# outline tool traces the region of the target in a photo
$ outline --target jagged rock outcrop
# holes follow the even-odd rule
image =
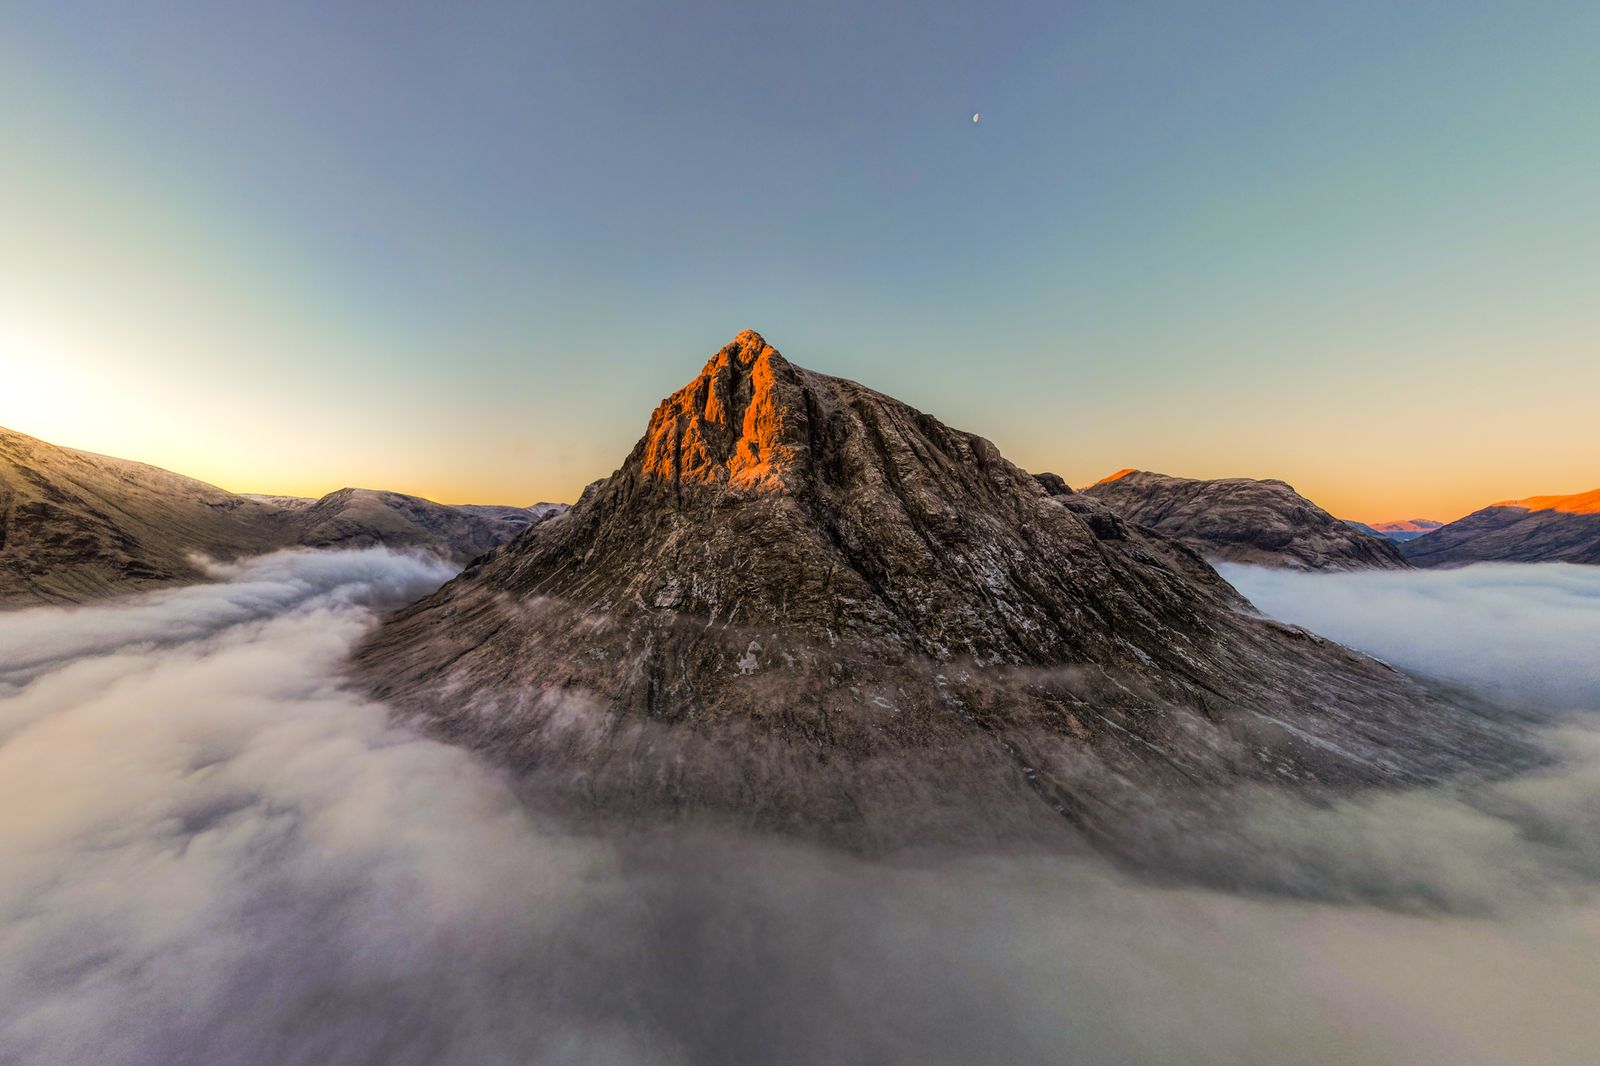
[[[1408,566],[1397,547],[1338,520],[1281,481],[1241,478],[1191,479],[1138,470],[1122,470],[1083,490],[1129,521],[1178,539],[1212,560],[1301,569],[1399,569]]]
[[[1600,488],[1589,492],[1564,496],[1545,496],[1495,503],[1402,546],[1407,559],[1417,566],[1446,566],[1482,562],[1565,562],[1600,565]]]
[[[1391,668],[1304,631],[1262,619],[1191,549],[1127,523],[1094,499],[1015,468],[991,444],[856,383],[800,369],[747,330],[657,408],[643,437],[614,475],[589,487],[575,506],[475,564],[432,596],[392,616],[357,653],[354,669],[365,684],[431,730],[500,759],[545,798],[626,818],[692,810],[868,846],[926,836],[1059,832],[1068,821],[1098,835],[1169,789],[1247,780],[1331,784],[1425,779],[1457,770],[1505,741],[1490,726],[1437,700]]]
[[[205,578],[197,557],[226,560],[292,546],[354,547],[378,544],[431,552],[462,562],[497,546],[548,515],[555,504],[532,508],[452,507],[401,494],[345,489],[318,500],[240,495],[152,466],[55,446],[20,433],[0,428],[0,607],[72,602]]]

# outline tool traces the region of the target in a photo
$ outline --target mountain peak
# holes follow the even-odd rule
[[[386,622],[357,653],[356,671],[379,694],[451,738],[491,753],[524,775],[526,786],[584,809],[656,817],[700,810],[842,840],[885,843],[974,832],[1005,839],[1061,832],[1070,821],[1115,844],[1114,824],[1161,788],[1258,780],[1362,782],[1437,774],[1480,728],[1475,716],[1453,714],[1388,667],[1259,616],[1196,553],[1115,515],[1097,498],[1021,471],[986,440],[857,383],[792,366],[758,335],[745,334],[717,353],[699,376],[656,408],[645,436],[614,475],[591,487],[564,518],[545,522]]]
[[[729,347],[737,347],[760,352],[771,348],[762,335],[752,329],[747,328],[736,334]]]
[[[665,399],[654,413],[638,454],[643,477],[677,484],[719,486],[737,490],[792,491],[807,460],[806,433],[807,417],[801,370],[791,364],[757,332],[746,329],[712,357],[694,380]]]

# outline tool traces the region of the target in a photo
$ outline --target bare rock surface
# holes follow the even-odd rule
[[[348,488],[316,500],[293,497],[240,495],[152,466],[51,445],[21,433],[0,428],[0,607],[73,602],[205,578],[199,558],[227,560],[293,546],[355,547],[379,544],[429,552],[464,562],[507,541],[561,507],[544,503],[533,508],[448,506],[401,494]]]
[[[1403,552],[1415,566],[1446,566],[1482,562],[1564,562],[1600,565],[1600,488],[1584,493],[1561,496],[1541,496],[1492,504],[1404,545]]]
[[[992,444],[854,382],[801,369],[746,330],[654,411],[645,434],[615,474],[589,487],[575,506],[478,561],[435,594],[389,618],[358,651],[353,669],[368,687],[426,728],[495,757],[542,797],[610,817],[657,819],[691,811],[872,848],[932,837],[1061,835],[1071,825],[1110,841],[1120,820],[1160,808],[1170,790],[1253,782],[1335,786],[1431,780],[1517,749],[1503,733],[1383,664],[1307,632],[1263,619],[1190,548],[1124,520],[1095,499],[1015,467]]]
[[[1243,478],[1191,479],[1138,470],[1123,470],[1083,490],[1129,521],[1179,539],[1212,560],[1309,570],[1336,569],[1401,569],[1408,565],[1395,545],[1337,519],[1281,481]]]

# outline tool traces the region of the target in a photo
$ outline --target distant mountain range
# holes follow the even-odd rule
[[[1280,481],[1186,479],[1129,470],[1078,493],[1057,476],[1019,470],[990,443],[854,382],[801,369],[747,330],[654,411],[644,435],[614,474],[589,486],[575,506],[449,506],[398,493],[346,488],[319,499],[237,494],[147,465],[80,452],[0,429],[0,606],[77,601],[205,577],[201,557],[226,559],[293,546],[342,548],[378,545],[431,552],[470,565],[434,594],[390,616],[357,650],[351,677],[411,719],[510,767],[525,789],[594,813],[656,819],[694,812],[870,847],[953,836],[1037,837],[1075,826],[1114,849],[1158,839],[1116,827],[1155,813],[1165,824],[1206,807],[1198,791],[1254,784],[1322,788],[1435,780],[1483,763],[1532,757],[1513,733],[1385,665],[1306,631],[1259,616],[1203,557],[1318,570],[1407,567],[1397,545],[1342,523]],[[1597,520],[1593,498],[1499,505],[1502,526]],[[1444,539],[1456,522],[1407,546]]]
[[[1600,565],[1600,489],[1569,495],[1546,495],[1498,502],[1451,523],[1419,518],[1371,524],[1337,519],[1281,481],[1243,478],[1192,479],[1130,469],[1120,471],[1081,491],[1130,521],[1175,537],[1211,560],[1311,570],[1454,566],[1477,562],[1563,562]]]
[[[1408,566],[1397,547],[1380,538],[1369,536],[1337,519],[1281,481],[1243,478],[1192,479],[1130,469],[1117,472],[1082,490],[1128,520],[1177,538],[1211,560],[1310,570],[1365,569],[1402,569]]]
[[[196,557],[226,560],[285,547],[357,547],[375,545],[424,551],[464,563],[562,508],[544,503],[533,508],[450,506],[398,493],[346,488],[319,499],[236,494],[153,466],[57,446],[0,427],[0,606],[72,602],[204,577]]]
[[[1370,535],[1397,542],[1404,542],[1416,539],[1442,527],[1444,523],[1427,519],[1409,519],[1372,524],[1368,524],[1346,519],[1346,524],[1360,531]]]
[[[1600,488],[1583,493],[1563,496],[1539,496],[1495,503],[1401,546],[1408,560],[1418,566],[1443,566],[1492,561],[1600,563]]]
[[[319,499],[235,493],[152,466],[54,445],[0,427],[0,607],[29,603],[72,602],[202,577],[196,556],[224,560],[290,546],[338,548],[377,545],[425,551],[464,563],[505,543],[527,527],[564,510],[566,505],[445,505],[401,493],[347,487]],[[1052,474],[1039,477],[1061,494],[1087,497],[1130,522],[1176,538],[1209,559],[1313,570],[1445,566],[1488,561],[1600,563],[1600,491],[1498,502],[1448,525],[1421,518],[1373,524],[1337,520],[1282,481],[1233,478],[1202,480],[1125,469],[1076,494]]]

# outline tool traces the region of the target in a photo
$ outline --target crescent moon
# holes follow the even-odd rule
[[[974,113],[971,120],[973,124],[978,124],[980,117],[980,113]]]

